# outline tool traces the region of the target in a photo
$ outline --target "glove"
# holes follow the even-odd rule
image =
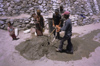
[[[56,25],[56,32],[60,32],[61,27],[58,26],[60,25]]]

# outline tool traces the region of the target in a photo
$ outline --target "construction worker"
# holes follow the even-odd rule
[[[56,9],[54,14],[53,15],[53,27],[56,27],[56,25],[60,26],[61,16],[59,13],[59,11],[60,10]],[[59,32],[57,32],[57,37],[56,34],[56,29],[54,32],[54,37],[55,35],[57,40],[58,38],[59,40],[60,36]]]
[[[65,34],[63,38],[61,39],[60,44],[57,50],[56,48],[57,53],[58,52],[62,52],[63,48],[64,41],[68,40],[66,41],[68,41],[68,45],[66,47],[66,52],[69,53],[73,54],[73,46],[71,42],[72,30],[72,26],[71,19],[69,19],[70,13],[71,12],[65,11],[62,15],[64,16],[65,20],[65,24],[62,28],[58,26],[56,26],[57,30],[57,32],[61,31],[65,31]]]
[[[63,19],[62,13],[64,13],[65,12],[63,6],[64,5],[60,5],[59,10],[59,12],[61,16],[61,22],[60,27],[62,27],[64,22],[64,17]]]

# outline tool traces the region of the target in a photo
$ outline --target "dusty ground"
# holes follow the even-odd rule
[[[8,32],[3,30],[0,30],[0,50],[1,48],[0,53],[0,66],[100,66],[100,56],[99,58],[100,54],[99,52],[100,50],[100,42],[99,44],[100,39],[98,39],[100,36],[100,23],[96,23],[98,24],[94,24],[78,27],[73,27],[73,33],[74,35],[72,37],[72,41],[75,47],[74,49],[75,49],[74,53],[73,55],[62,53],[63,54],[59,53],[56,53],[56,56],[55,54],[47,56],[46,55],[37,60],[29,60],[25,57],[23,57],[18,50],[18,48],[16,51],[16,47],[20,45],[20,43],[26,40],[26,38],[29,38],[30,37],[30,33],[28,34],[23,34],[23,32],[20,32],[20,35],[18,36],[20,39],[16,41],[12,41],[12,40],[9,36]],[[52,50],[54,51],[53,48]]]

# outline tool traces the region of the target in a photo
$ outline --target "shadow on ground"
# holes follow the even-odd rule
[[[98,34],[96,33],[100,33],[100,30],[96,30],[94,31],[93,31],[90,33],[82,37],[77,37],[72,39],[72,41],[74,48],[74,54],[60,53],[55,51],[55,50],[58,46],[59,45],[59,41],[57,40],[54,41],[56,42],[50,43],[52,45],[48,45],[48,41],[49,39],[49,42],[51,38],[46,36],[42,36],[36,37],[35,36],[31,39],[21,43],[17,46],[14,48],[19,51],[22,56],[29,60],[35,60],[39,59],[45,55],[46,55],[46,57],[53,60],[63,61],[78,60],[83,58],[81,57],[87,57],[87,59],[92,51],[93,53],[95,49],[99,46],[100,46],[100,44],[97,42],[93,41],[94,36]],[[67,42],[65,42],[64,46],[64,50],[65,49]],[[48,40],[46,39],[48,38]]]

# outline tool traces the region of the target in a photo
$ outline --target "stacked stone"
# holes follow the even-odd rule
[[[23,18],[25,19],[0,19],[0,29],[8,30],[7,29],[7,22],[9,22],[10,21],[13,26],[19,28],[19,30],[21,30],[30,29],[30,28],[35,26],[34,22],[32,23],[30,22],[34,20],[32,20],[28,18]]]
[[[97,0],[97,3],[99,7],[99,11],[100,9],[100,0]]]
[[[95,4],[94,2],[95,0],[55,0],[57,1],[53,0],[25,0],[27,1],[23,0],[0,0],[0,16],[13,16],[22,14],[26,13],[31,15],[31,14],[35,13],[37,9],[40,9],[42,12],[43,17],[44,15],[47,16],[51,14],[49,13],[53,13],[56,8],[59,8],[60,5],[63,5],[64,6],[64,10],[70,11],[72,13],[70,14],[74,16],[72,17],[71,17],[73,24],[78,25],[84,25],[92,23],[94,21],[99,22],[100,20],[100,19],[96,20],[91,18],[92,15],[97,14],[96,7],[94,6]],[[27,19],[18,19],[10,20],[13,24],[14,22],[14,26],[17,27],[21,28],[25,28],[26,29],[31,27],[28,27],[32,25],[30,25],[30,21],[27,17]],[[6,26],[6,22],[7,22],[6,20],[8,19],[1,19],[0,22],[0,28],[3,29],[7,29],[5,28]],[[85,16],[87,17],[84,19],[80,16],[78,15],[83,14]],[[97,4],[99,8],[98,10],[100,10],[99,0],[96,0],[97,2]]]
[[[0,16],[11,16],[18,15],[24,13],[32,14],[33,13],[37,10],[35,9],[40,9],[43,13],[48,12],[51,8],[52,10],[52,2],[54,1],[42,0],[25,0],[27,1],[19,0],[0,0]]]
[[[6,20],[8,19],[3,19],[1,20],[0,21],[0,29],[6,29],[7,24],[6,26]]]
[[[57,7],[58,9],[60,5],[64,5],[64,8],[69,11],[74,15],[75,14],[84,13],[85,15],[89,15],[90,11],[88,11],[88,9],[89,7],[93,12],[93,14],[96,14],[96,7],[94,6],[95,4],[94,5],[94,0],[61,0],[63,1],[59,0],[58,1],[52,0],[48,0],[50,1],[46,0],[25,0],[27,1],[19,0],[0,0],[0,16],[4,15],[5,16],[9,16],[18,15],[24,13],[26,13],[31,14],[35,12],[38,7],[43,13],[49,12],[49,10],[53,10],[54,11]],[[99,2],[100,1],[96,0],[98,3],[99,9],[100,7]],[[89,2],[90,4],[90,6],[88,7],[87,3]]]

